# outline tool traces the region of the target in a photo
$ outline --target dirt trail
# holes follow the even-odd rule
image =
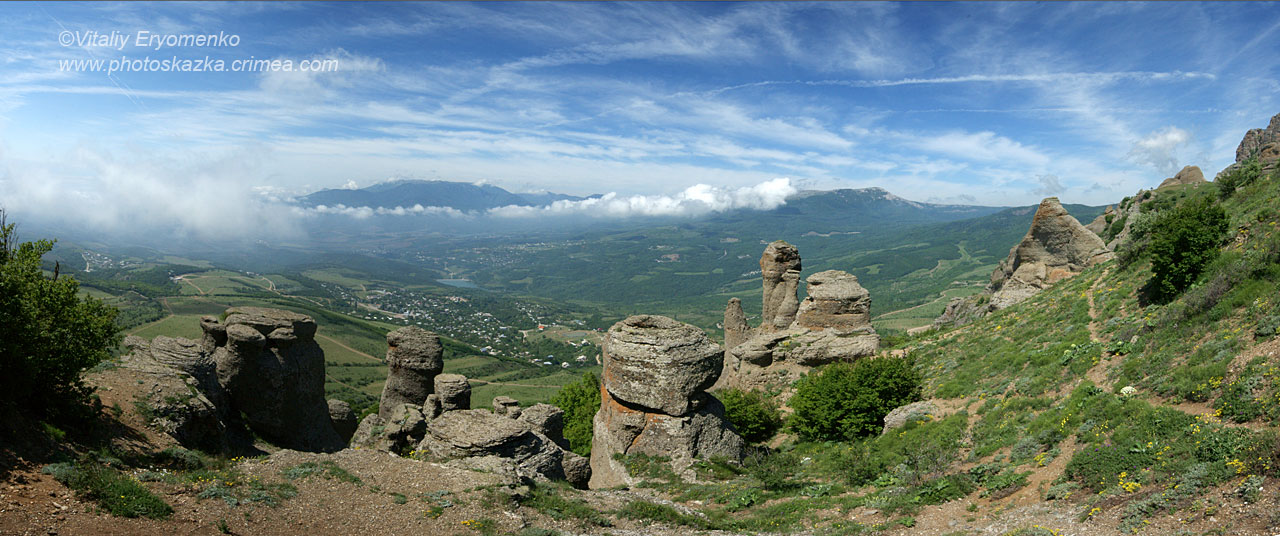
[[[326,340],[358,355],[375,361],[382,362],[382,359],[360,351],[353,348],[333,338],[318,332],[315,336]]]
[[[1091,341],[1098,343],[1105,343],[1100,334],[1099,312],[1095,302],[1095,293],[1110,272],[1112,267],[1108,267],[1097,277],[1087,292],[1090,321],[1087,327],[1089,332]],[[1106,391],[1111,391],[1113,386],[1108,374],[1113,364],[1114,354],[1104,349],[1098,362],[1086,372],[1086,377],[1097,386]]]

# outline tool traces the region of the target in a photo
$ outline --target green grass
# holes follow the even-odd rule
[[[74,463],[53,464],[45,468],[45,472],[53,475],[57,480],[73,490],[82,498],[92,501],[113,516],[134,518],[145,517],[156,519],[168,519],[173,512],[172,507],[154,494],[138,481],[105,464],[86,456]]]

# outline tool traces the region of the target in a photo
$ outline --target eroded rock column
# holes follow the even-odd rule
[[[387,338],[388,348],[386,359],[389,369],[388,376],[380,399],[379,416],[387,420],[399,404],[422,405],[428,396],[434,393],[434,379],[443,371],[443,349],[438,336],[415,326],[408,326],[388,333]]]

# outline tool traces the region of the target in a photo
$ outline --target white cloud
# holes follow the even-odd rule
[[[1169,126],[1136,141],[1129,152],[1129,157],[1137,163],[1150,165],[1162,173],[1171,176],[1179,170],[1178,150],[1189,143],[1192,139],[1191,133],[1174,126]]]
[[[621,196],[611,192],[600,197],[576,201],[561,200],[544,207],[509,206],[490,209],[489,214],[500,217],[511,218],[578,214],[599,217],[664,216],[687,216],[738,209],[769,210],[785,204],[787,198],[798,191],[789,178],[778,178],[747,187],[732,189],[716,187],[705,184],[696,184],[672,196],[652,195]]]
[[[322,215],[343,215],[358,219],[366,219],[375,215],[401,216],[412,215],[440,215],[454,217],[468,217],[474,215],[451,207],[427,206],[416,204],[411,207],[397,206],[393,208],[380,207],[374,208],[366,206],[350,207],[343,204],[338,204],[333,206],[319,205],[312,207],[293,207],[292,212],[301,216]]]
[[[1032,193],[1045,196],[1054,196],[1066,190],[1061,184],[1057,175],[1048,174],[1039,176],[1036,180],[1041,186],[1033,190]]]

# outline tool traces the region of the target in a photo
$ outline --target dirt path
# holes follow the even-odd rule
[[[552,385],[546,385],[524,384],[515,383],[497,382],[468,378],[468,381],[473,384],[480,385],[492,385],[508,387],[542,388],[557,388],[560,386]]]
[[[1089,332],[1091,341],[1098,343],[1104,342],[1100,334],[1099,312],[1095,302],[1095,293],[1111,270],[1109,266],[1097,277],[1087,292],[1090,321],[1087,327]],[[1112,366],[1115,355],[1104,349],[1098,362],[1087,371],[1085,376],[1097,386],[1106,391],[1111,391],[1113,386],[1108,374]]]
[[[205,295],[206,293],[202,288],[197,285],[190,279],[184,276],[179,280],[185,283],[190,285],[197,290],[200,295]]]

